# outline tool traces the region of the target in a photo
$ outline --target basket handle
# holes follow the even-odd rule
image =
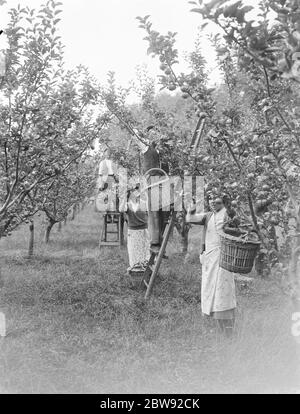
[[[144,176],[147,180],[147,175],[149,175],[149,173],[154,171],[158,171],[162,173],[168,178],[169,178],[167,174],[163,169],[159,168],[152,168],[148,170],[144,173]]]
[[[165,171],[159,168],[152,168],[148,170],[147,170],[144,176],[146,180],[150,177],[149,173],[154,171],[158,171],[163,173],[165,177],[164,178],[163,180],[150,185],[145,187],[141,192],[143,192],[150,189],[151,188],[157,186],[166,182],[169,181],[169,177]]]

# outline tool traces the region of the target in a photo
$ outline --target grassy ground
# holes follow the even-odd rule
[[[165,261],[151,300],[145,304],[142,292],[126,277],[127,257],[125,249],[98,249],[99,217],[90,206],[58,233],[54,228],[50,245],[46,247],[42,242],[41,228],[37,229],[35,259],[26,259],[28,231],[22,228],[10,238],[0,241],[2,273],[5,279],[5,287],[1,293],[0,308],[5,311],[8,321],[8,336],[0,341],[0,392],[27,393],[100,393],[155,392],[183,393],[226,392],[232,393],[251,392],[299,392],[300,387],[298,367],[299,347],[290,335],[291,309],[288,301],[270,281],[256,280],[251,289],[239,290],[237,330],[234,341],[224,339],[202,319],[200,309],[200,292],[199,265],[196,252],[198,240],[195,227],[192,237],[192,250],[188,264],[184,264],[182,256],[176,253],[176,241],[170,244],[169,260]]]

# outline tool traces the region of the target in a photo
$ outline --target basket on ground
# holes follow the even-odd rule
[[[250,273],[253,267],[254,261],[260,246],[260,242],[258,241],[247,240],[237,237],[229,235],[225,233],[220,233],[221,242],[220,267],[231,272],[235,273],[246,274]]]

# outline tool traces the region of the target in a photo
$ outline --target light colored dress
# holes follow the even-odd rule
[[[143,229],[139,230],[128,229],[127,238],[127,243],[129,260],[129,264],[131,268],[138,264],[142,264],[149,260],[150,256],[150,241],[149,234],[147,229]]]
[[[127,240],[127,244],[130,269],[137,265],[141,265],[148,261],[150,257],[150,240],[148,231],[147,214],[140,204],[130,200],[127,204],[127,219],[128,225]]]
[[[222,229],[226,212],[226,208],[224,208],[218,212],[212,214],[207,224],[205,243],[205,251],[203,255],[201,294],[201,302],[202,312],[207,315],[211,315],[217,313],[214,317],[221,318],[231,318],[233,314],[231,314],[225,311],[233,310],[236,306],[236,300],[234,274],[224,269],[219,266],[220,252],[220,238],[218,234]],[[220,312],[224,312],[224,315],[218,314]]]

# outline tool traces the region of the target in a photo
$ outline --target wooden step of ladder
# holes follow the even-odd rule
[[[103,217],[103,225],[100,240],[99,247],[104,246],[121,246],[124,244],[123,227],[123,214],[118,212],[106,212]],[[116,235],[113,239],[109,239],[108,235]]]
[[[146,286],[145,299],[148,299],[151,293],[156,277],[158,274],[160,266],[166,250],[167,245],[176,217],[176,211],[172,210],[167,224],[164,231],[162,243],[159,252],[157,253],[152,252],[146,268],[142,278],[141,283]]]

